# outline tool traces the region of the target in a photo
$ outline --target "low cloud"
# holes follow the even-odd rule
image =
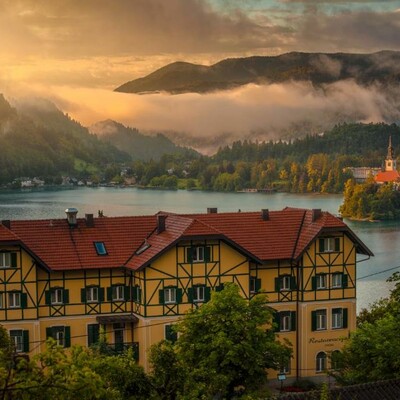
[[[364,87],[360,86],[353,81],[340,81],[336,83],[317,88],[306,82],[264,85],[250,85],[230,91],[207,94],[186,94],[174,96],[165,94],[139,95],[119,93],[98,89],[55,87],[47,95],[61,109],[86,126],[105,119],[113,119],[124,124],[148,132],[178,132],[171,135],[178,139],[181,144],[191,145],[209,153],[216,150],[218,145],[230,143],[234,140],[247,138],[265,140],[300,136],[310,132],[320,132],[331,127],[336,123],[350,121],[373,122],[391,122],[400,121],[400,101],[399,88],[382,89],[378,86]],[[32,94],[43,95],[38,88]]]

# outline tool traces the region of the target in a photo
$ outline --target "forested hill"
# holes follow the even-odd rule
[[[285,141],[256,143],[245,141],[240,141],[234,142],[232,146],[228,146],[219,149],[213,158],[217,161],[260,161],[268,159],[282,159],[289,157],[298,162],[305,162],[309,156],[313,154],[324,153],[329,155],[352,156],[358,156],[360,165],[379,167],[387,153],[388,139],[391,134],[393,143],[395,156],[400,156],[400,127],[395,124],[370,124],[354,123],[352,124],[343,124],[336,126],[331,130],[323,134],[306,136],[305,138],[297,139],[293,141],[283,142]]]
[[[99,140],[95,135],[91,135],[88,130],[64,114],[48,101],[36,100],[35,102],[20,104],[17,109],[10,106],[4,97],[0,94],[0,147],[1,151],[0,164],[0,183],[7,183],[16,178],[37,176],[46,178],[70,174],[88,173],[105,164],[115,162],[121,162],[130,160],[130,156],[110,145]]]
[[[251,83],[277,83],[289,81],[309,81],[316,85],[348,79],[353,79],[361,85],[367,85],[378,82],[388,85],[400,84],[400,52],[390,51],[382,51],[374,54],[354,54],[338,53],[334,54],[293,52],[275,56],[256,56],[244,58],[225,59],[211,66],[198,65],[185,62],[176,62],[165,66],[144,77],[127,82],[118,87],[114,91],[130,93],[166,92],[175,94],[193,92],[201,93],[218,90],[224,90]]]
[[[165,154],[179,155],[186,156],[190,158],[195,157],[199,155],[196,151],[188,148],[175,145],[171,140],[164,135],[160,133],[154,136],[149,136],[141,134],[137,129],[124,126],[120,123],[110,120],[105,120],[97,123],[88,128],[90,131],[98,135],[99,139],[116,147],[122,151],[126,152],[131,156],[132,160],[141,160],[145,161],[154,160],[158,160]]]

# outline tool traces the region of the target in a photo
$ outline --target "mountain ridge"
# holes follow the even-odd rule
[[[287,53],[277,56],[256,56],[237,58],[227,58],[209,66],[195,64],[179,61],[166,65],[144,77],[129,81],[113,90],[118,92],[143,94],[147,93],[164,92],[172,94],[191,93],[189,92],[204,93],[220,90],[226,90],[249,84],[281,83],[288,81],[310,81],[316,85],[331,83],[339,80],[352,79],[363,85],[369,85],[375,82],[387,84],[400,83],[400,52],[387,50],[374,53],[316,53],[294,52]]]

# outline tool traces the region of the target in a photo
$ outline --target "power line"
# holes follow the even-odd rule
[[[395,270],[400,268],[400,266],[396,266],[396,267],[389,268],[378,272],[372,273],[358,278],[355,280],[360,280],[373,276],[377,275],[390,271]]]

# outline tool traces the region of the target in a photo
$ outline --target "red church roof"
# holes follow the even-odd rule
[[[181,240],[216,238],[221,239],[258,263],[269,260],[297,260],[318,235],[325,232],[344,231],[350,236],[357,246],[357,251],[362,254],[373,255],[371,251],[362,243],[343,221],[327,212],[292,208],[286,208],[280,211],[270,211],[267,218],[263,219],[260,212],[242,212],[181,215],[169,213],[159,213],[165,215],[165,229],[159,233],[157,229],[157,215],[103,218],[94,218],[94,227],[86,223],[85,219],[78,219],[76,226],[71,227],[66,219],[11,221],[9,230],[5,225],[0,225],[0,243],[13,242],[23,245],[43,266],[52,270],[60,270],[123,267],[136,270],[150,264],[157,257]],[[104,243],[106,254],[101,256],[96,252],[95,241]]]
[[[399,175],[398,171],[380,171],[375,177],[375,181],[379,183],[383,183],[394,182],[400,181],[400,173]]]

